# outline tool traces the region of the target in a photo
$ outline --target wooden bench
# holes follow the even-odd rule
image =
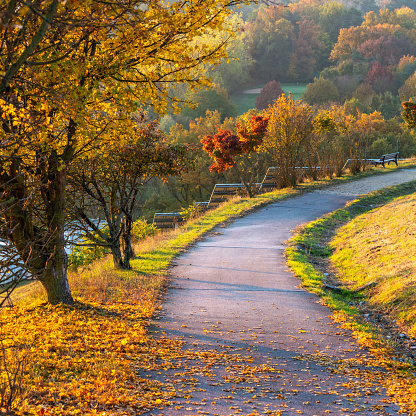
[[[348,159],[346,163],[344,164],[343,169],[349,164],[353,161],[360,161],[364,163],[374,164],[372,165],[376,166],[380,163],[385,169],[385,163],[390,164],[390,162],[395,162],[397,167],[398,165],[398,156],[399,152],[395,152],[395,153],[386,154],[377,159]]]
[[[376,166],[379,164],[381,164],[385,169],[385,163],[389,164],[388,165],[392,162],[394,162],[398,167],[398,156],[399,152],[394,152],[396,153],[392,153],[383,155],[378,159],[370,159],[369,161]]]
[[[209,208],[217,207],[220,203],[227,201],[230,197],[244,192],[244,185],[240,183],[233,184],[215,184],[210,200],[208,204]]]
[[[157,229],[172,229],[180,227],[178,226],[184,223],[184,219],[180,213],[176,212],[171,212],[173,213],[155,213],[154,216],[153,223]]]

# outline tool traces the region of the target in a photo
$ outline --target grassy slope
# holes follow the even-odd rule
[[[177,353],[178,345],[148,339],[146,328],[148,320],[157,309],[160,296],[167,279],[167,269],[172,259],[217,225],[247,213],[253,209],[312,189],[361,177],[346,176],[332,181],[324,180],[302,184],[298,188],[281,190],[250,199],[236,199],[188,223],[179,230],[160,234],[146,240],[136,247],[137,258],[132,262],[133,271],[113,271],[111,260],[107,258],[95,263],[82,273],[70,273],[70,285],[77,301],[74,307],[57,306],[52,307],[43,303],[38,290],[18,306],[4,311],[0,316],[0,323],[4,337],[14,341],[8,359],[11,365],[26,354],[29,362],[24,373],[29,392],[26,400],[16,409],[16,414],[74,415],[79,414],[90,415],[105,411],[107,415],[138,414],[168,401],[176,393],[153,382],[139,377],[137,371],[155,367],[155,359],[165,355],[169,360]],[[389,168],[384,171],[377,169],[366,172],[364,176],[389,172],[395,168]],[[22,347],[29,344],[29,349]]]
[[[338,230],[330,246],[335,250],[331,257],[331,261],[339,271],[339,275],[343,282],[354,288],[370,282],[376,282],[377,286],[372,290],[369,302],[388,312],[392,318],[407,326],[412,336],[416,336],[416,230],[416,193],[406,197],[400,197],[385,206],[371,211],[356,218]],[[416,192],[416,182],[413,188]]]
[[[408,326],[412,335],[415,335],[415,287],[414,256],[415,242],[414,238],[416,226],[414,208],[416,204],[416,181],[406,184],[374,192],[350,203],[345,207],[305,226],[291,241],[291,245],[287,252],[288,264],[302,280],[303,285],[323,298],[327,305],[333,308],[338,319],[353,330],[358,340],[372,350],[377,358],[375,365],[387,368],[391,376],[384,380],[384,385],[402,407],[405,414],[416,414],[416,389],[415,366],[406,357],[397,355],[397,345],[387,338],[380,336],[380,329],[374,324],[363,318],[362,313],[367,303],[372,304],[372,312],[390,313],[392,318],[399,319]],[[376,288],[358,292],[354,290],[371,281],[377,281]],[[341,291],[326,290],[324,284],[341,287]],[[336,268],[331,270],[329,259]]]

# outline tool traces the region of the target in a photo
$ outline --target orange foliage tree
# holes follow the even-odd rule
[[[230,168],[235,167],[238,169],[237,162],[237,157],[255,152],[262,142],[267,131],[268,117],[259,115],[253,115],[247,123],[236,123],[236,134],[230,130],[220,130],[212,136],[210,135],[205,136],[201,141],[203,148],[214,161],[208,169],[212,172],[216,172],[221,173]],[[250,197],[254,196],[251,184],[247,183],[241,171],[239,171],[239,175]]]

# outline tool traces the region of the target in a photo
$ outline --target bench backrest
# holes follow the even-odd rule
[[[395,153],[386,154],[381,156],[380,160],[385,160],[383,161],[397,159],[398,157],[399,152],[395,152]]]
[[[155,213],[154,215],[153,224],[154,224],[156,228],[175,228],[175,226],[184,223],[184,219],[181,214],[177,212],[172,212],[174,213]]]
[[[209,208],[216,207],[221,203],[226,201],[230,197],[236,195],[240,192],[244,191],[244,185],[240,183],[236,183],[232,184],[217,184],[215,185],[208,204]]]
[[[261,184],[259,188],[259,192],[266,192],[277,187],[277,180],[276,176],[280,168],[276,167],[269,167]]]

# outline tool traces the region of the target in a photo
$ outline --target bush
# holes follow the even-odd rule
[[[255,105],[258,110],[262,110],[266,109],[276,101],[276,99],[284,93],[280,83],[274,80],[269,82],[261,89],[260,94],[256,99]]]
[[[315,104],[324,104],[330,102],[337,102],[339,98],[339,93],[337,88],[331,80],[326,79],[322,78],[315,78],[314,82],[307,85],[307,87],[302,97],[306,102],[312,105]]]
[[[92,241],[85,238],[82,238],[79,243],[83,245],[74,245],[68,257],[69,261],[69,266],[71,270],[76,270],[80,267],[89,265],[95,260],[99,259],[110,253],[109,248],[99,246],[92,242]]]
[[[102,258],[111,252],[109,248],[100,246],[92,241],[84,237],[79,240],[78,245],[74,245],[69,256],[69,262],[71,270],[75,270],[80,267],[89,265],[95,260]],[[139,219],[133,223],[131,232],[134,243],[135,242],[155,234],[156,230],[154,224],[149,224],[143,219]],[[108,232],[108,226],[104,226],[101,230],[105,233]]]
[[[142,219],[138,219],[133,223],[132,227],[132,231],[131,231],[133,239],[136,242],[140,240],[144,239],[149,236],[151,236],[155,234],[157,230],[154,224],[148,224],[146,220]]]

